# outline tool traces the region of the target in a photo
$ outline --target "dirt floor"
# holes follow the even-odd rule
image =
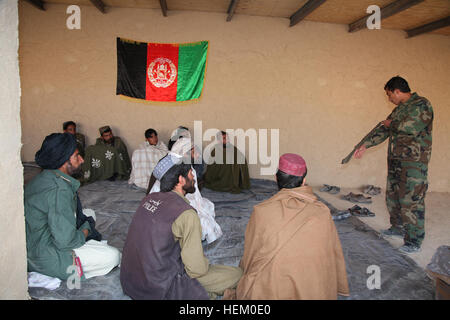
[[[427,192],[425,200],[426,213],[425,216],[425,238],[420,252],[408,255],[420,266],[425,269],[427,265],[430,261],[437,248],[442,245],[450,245],[450,193]],[[365,217],[357,218],[378,232],[382,229],[386,229],[390,227],[389,218],[389,214],[386,207],[385,198],[385,191],[383,188],[381,193],[372,197],[372,204],[359,203],[359,206],[367,208],[375,214],[375,217]],[[362,188],[342,188],[338,194],[331,194],[319,191],[322,185],[313,187],[314,192],[340,210],[345,210],[354,206],[356,204],[340,198],[350,192],[357,193],[362,193]],[[396,238],[391,239],[386,239],[395,249],[403,245],[403,240]]]

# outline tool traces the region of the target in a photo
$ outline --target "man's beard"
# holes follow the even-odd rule
[[[81,172],[81,164],[77,167],[73,166],[70,161],[70,159],[67,166],[67,171],[70,176],[72,176]]]
[[[182,188],[186,193],[187,194],[194,193],[195,191],[195,181],[194,179],[190,179],[186,178],[187,182]]]

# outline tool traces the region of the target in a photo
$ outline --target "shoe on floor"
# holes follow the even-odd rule
[[[407,254],[419,252],[421,251],[421,248],[419,246],[412,244],[405,244],[398,249],[398,250],[403,253]]]
[[[349,194],[342,196],[342,199],[347,200],[354,203],[372,203],[371,197],[366,197],[362,194],[355,194],[351,192]]]
[[[337,220],[342,220],[347,218],[351,216],[352,215],[350,211],[349,210],[345,210],[343,211],[338,211],[334,213],[332,213],[332,219],[336,221]]]
[[[371,195],[377,195],[381,193],[381,189],[382,188],[371,185],[367,185],[363,190],[363,194],[364,193]]]
[[[356,205],[351,208],[348,209],[349,212],[353,215],[359,217],[374,217],[375,215],[375,214],[366,208]]]
[[[331,188],[328,192],[331,194],[336,194],[340,192],[340,188],[336,186],[331,186]]]
[[[390,228],[385,230],[381,230],[381,234],[388,237],[398,237],[403,238],[405,233],[397,228],[391,226]]]
[[[320,189],[321,192],[327,192],[331,194],[336,194],[340,192],[340,188],[336,186],[332,186],[325,184],[323,185],[325,186]]]

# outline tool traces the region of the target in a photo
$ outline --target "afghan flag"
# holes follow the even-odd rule
[[[170,102],[194,100],[201,96],[204,84],[209,41],[190,43],[174,44],[146,43],[117,38],[117,83],[116,94],[134,98],[152,101],[166,101]]]

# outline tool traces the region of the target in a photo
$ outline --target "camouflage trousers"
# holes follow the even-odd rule
[[[425,236],[424,222],[425,208],[424,200],[428,186],[427,176],[428,168],[427,164],[416,162],[410,162],[395,160],[388,160],[388,173],[386,191],[386,202],[390,217],[391,226],[405,231],[404,240],[405,244],[412,244],[420,246]]]

